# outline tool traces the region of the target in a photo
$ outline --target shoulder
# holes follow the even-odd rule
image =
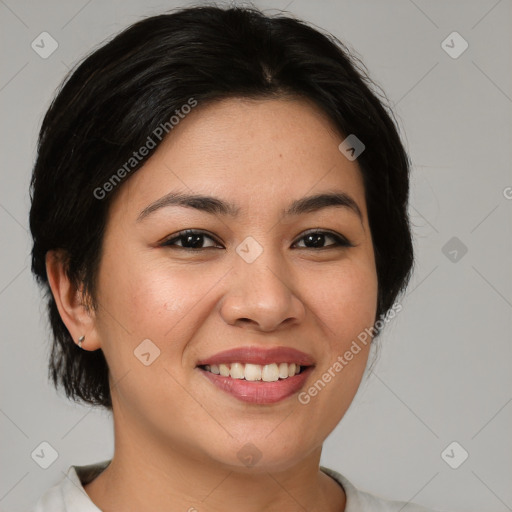
[[[331,469],[321,466],[320,469],[338,482],[344,489],[346,496],[346,503],[345,512],[359,512],[368,510],[374,512],[395,512],[402,510],[409,512],[441,512],[441,511],[430,509],[414,503],[390,500],[359,490],[345,477],[339,473]]]
[[[106,468],[110,460],[84,466],[70,466],[68,470],[61,480],[42,495],[30,512],[101,512],[90,499],[82,486],[85,485]]]

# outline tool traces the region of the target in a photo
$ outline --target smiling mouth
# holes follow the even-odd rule
[[[307,366],[302,366],[296,363],[272,363],[264,365],[237,362],[233,363],[203,365],[197,366],[203,371],[233,379],[251,381],[275,382],[281,380],[285,380],[301,373],[309,367]]]

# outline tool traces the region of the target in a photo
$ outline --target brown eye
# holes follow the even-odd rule
[[[299,240],[305,240],[305,246],[298,248],[315,249],[325,249],[339,247],[353,247],[353,245],[344,237],[340,235],[325,231],[316,230],[305,234]],[[334,240],[334,243],[329,244],[326,246],[324,246],[326,239]]]
[[[206,249],[216,247],[217,242],[210,236],[204,232],[195,230],[186,230],[179,233],[175,236],[160,245],[167,247],[180,248],[191,250],[198,249]],[[203,246],[206,239],[213,241],[214,245]],[[177,242],[182,242],[178,246]]]

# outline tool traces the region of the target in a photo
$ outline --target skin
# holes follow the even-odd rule
[[[51,287],[66,326],[75,340],[85,333],[84,350],[103,349],[110,371],[116,449],[110,466],[84,489],[101,510],[174,511],[278,511],[344,511],[346,494],[336,482],[318,469],[323,442],[343,417],[358,390],[368,357],[369,343],[306,405],[299,404],[297,394],[273,405],[247,404],[216,388],[196,367],[197,360],[239,346],[292,347],[312,355],[317,364],[305,387],[311,386],[376,318],[377,277],[361,172],[356,161],[349,161],[337,148],[343,139],[323,113],[307,100],[295,98],[265,100],[231,99],[197,107],[178,124],[143,167],[123,183],[110,208],[99,272],[97,297],[100,308],[88,312],[64,272],[57,251],[47,254],[47,268]],[[217,196],[241,208],[237,219],[177,206],[161,208],[137,223],[138,214],[155,200],[174,190]],[[296,198],[338,190],[350,195],[361,209],[362,220],[349,208],[331,207],[285,219],[280,212]],[[202,246],[215,247],[191,252],[179,247],[187,241],[179,238],[174,247],[160,247],[161,242],[188,228],[207,231],[212,238],[204,237]],[[338,247],[328,235],[318,247],[307,247],[303,232],[316,227],[346,236],[354,247]],[[250,265],[234,250],[249,235],[263,247],[263,253]],[[135,348],[147,338],[160,348],[160,356],[147,367],[134,354]],[[255,445],[262,457],[252,468],[244,466],[236,455],[247,442]]]

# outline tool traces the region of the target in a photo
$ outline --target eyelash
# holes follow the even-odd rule
[[[187,229],[178,233],[174,236],[161,244],[162,247],[176,248],[192,252],[196,252],[216,248],[214,247],[208,247],[194,248],[178,246],[173,243],[190,235],[201,235],[209,238],[216,243],[219,243],[214,238],[204,231],[191,229]],[[335,243],[320,248],[308,247],[301,247],[301,249],[320,250],[332,249],[338,247],[354,247],[354,245],[341,235],[336,234],[331,232],[317,229],[313,229],[304,233],[298,240],[301,240],[310,235],[326,235],[335,240]]]

